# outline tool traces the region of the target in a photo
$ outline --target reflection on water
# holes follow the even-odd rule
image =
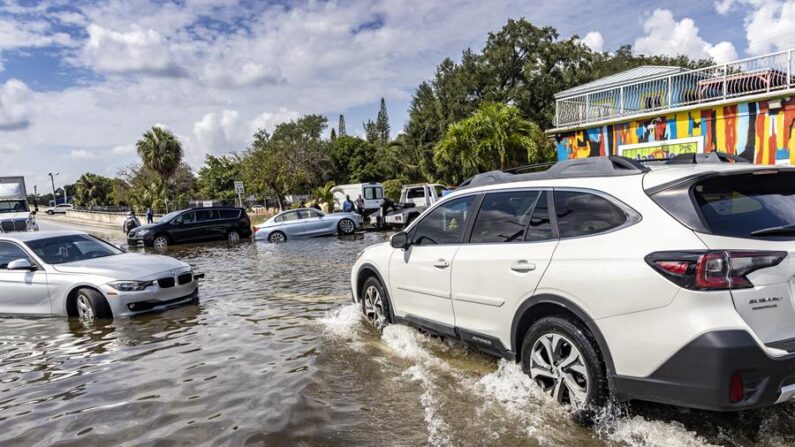
[[[406,327],[389,326],[381,337],[360,319],[358,307],[349,302],[348,272],[358,250],[387,238],[383,234],[368,234],[351,238],[327,238],[276,245],[250,242],[179,246],[167,251],[208,275],[201,285],[201,303],[164,312],[88,326],[63,319],[0,318],[0,445],[62,445],[187,444],[294,446],[299,445],[502,445],[792,445],[795,441],[795,407],[789,405],[738,415],[720,415],[648,405],[609,409],[593,427],[581,427],[567,413],[540,393],[515,364],[497,360],[448,341],[426,337]]]

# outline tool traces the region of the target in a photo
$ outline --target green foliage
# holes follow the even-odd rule
[[[393,202],[399,202],[403,183],[407,183],[401,179],[391,179],[383,182],[385,196]]]
[[[389,120],[384,98],[382,96],[380,104],[380,107],[375,124],[375,131],[377,142],[381,145],[388,143],[390,136],[390,127]]]
[[[552,147],[537,125],[522,118],[517,108],[499,103],[482,103],[478,111],[468,118],[449,126],[445,135],[435,146],[435,161],[438,166],[456,166],[455,170],[448,173],[448,177],[457,183],[477,173],[492,170],[503,170],[508,168],[547,160],[553,153]]]
[[[338,135],[341,136],[347,135],[346,131],[344,115],[340,114],[339,116],[338,129]]]
[[[330,140],[333,141],[337,138],[336,130],[333,127],[330,132]]]
[[[365,134],[365,138],[368,143],[375,144],[379,141],[379,135],[378,130],[376,126],[376,123],[369,119],[365,122],[363,122],[363,127]]]
[[[316,201],[320,204],[323,210],[327,212],[332,212],[334,208],[334,196],[333,189],[336,185],[334,181],[328,181],[324,186],[316,188],[312,191],[312,195]]]
[[[119,182],[114,194],[123,195],[128,205],[139,214],[149,208],[158,213],[178,209],[187,208],[193,195],[194,187],[194,176],[190,167],[184,163],[180,163],[175,170],[169,181],[164,181],[159,174],[142,165],[133,165],[123,168],[119,173]]]
[[[214,199],[223,200],[236,198],[236,194],[234,190],[234,181],[240,177],[240,161],[238,156],[234,154],[219,156],[215,156],[208,154],[202,167],[199,171],[197,180],[198,196],[205,199]]]
[[[97,206],[114,205],[117,203],[114,198],[113,194],[113,183],[111,179],[106,177],[90,173],[84,173],[77,181],[74,185],[73,194],[73,204],[80,206]]]
[[[276,197],[282,210],[285,195],[289,192],[307,191],[318,184],[331,170],[332,164],[327,148],[328,142],[322,140],[321,135],[327,125],[327,118],[317,115],[308,115],[293,121],[277,125],[272,136],[260,129],[255,135],[253,144],[242,154],[241,175],[249,190],[260,195],[274,194]]]
[[[164,128],[155,126],[145,132],[141,140],[136,143],[137,152],[141,159],[144,167],[158,174],[162,180],[167,180],[175,173],[181,162],[183,157],[183,151],[180,142],[171,132]]]
[[[328,151],[333,165],[331,177],[337,184],[377,181],[384,177],[379,168],[378,161],[378,152],[375,145],[360,138],[345,135],[339,136],[330,143]]]

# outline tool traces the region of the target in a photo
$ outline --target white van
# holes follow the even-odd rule
[[[382,206],[384,198],[384,190],[382,184],[375,182],[363,183],[343,185],[338,185],[332,189],[334,196],[334,210],[342,210],[347,195],[355,203],[360,195],[364,198],[365,206],[365,215],[376,211]]]

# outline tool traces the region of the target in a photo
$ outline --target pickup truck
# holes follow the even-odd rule
[[[395,228],[403,227],[409,224],[421,214],[426,209],[437,201],[449,191],[450,189],[440,184],[429,184],[419,184],[405,185],[401,190],[401,194],[400,201],[392,206],[393,210],[382,216],[380,212],[370,216],[370,222],[375,226],[385,226]]]

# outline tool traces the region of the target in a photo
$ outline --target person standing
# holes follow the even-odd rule
[[[354,208],[354,204],[351,200],[349,195],[346,195],[346,199],[343,203],[343,212],[353,212]]]
[[[365,202],[361,194],[360,194],[356,202],[356,206],[358,214],[363,215],[364,215],[365,207]]]
[[[154,223],[153,218],[153,211],[150,209],[152,208],[147,208],[146,212],[145,213],[147,221],[147,224],[151,224]]]

